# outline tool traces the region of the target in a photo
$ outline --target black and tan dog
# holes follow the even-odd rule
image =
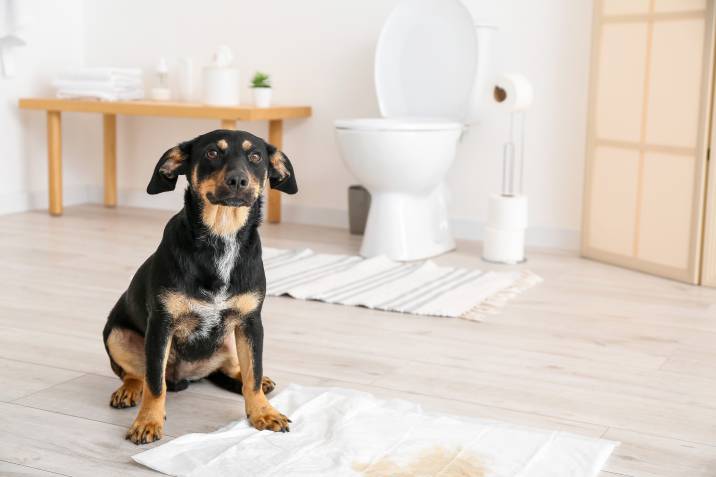
[[[261,313],[266,287],[258,229],[261,215],[261,194],[266,186],[291,194],[298,192],[292,165],[282,152],[257,137],[242,131],[217,130],[170,148],[159,160],[147,189],[149,195],[174,190],[178,175],[186,175],[188,182],[183,209],[168,222],[157,250],[142,264],[109,315],[103,335],[112,368],[124,383],[111,395],[111,406],[118,408],[134,406],[141,400],[138,414],[126,436],[138,445],[162,438],[166,392],[184,390],[191,382],[205,377],[222,387],[244,395],[246,415],[254,428],[288,432],[290,420],[271,406],[265,396],[275,385],[262,371],[263,330]]]

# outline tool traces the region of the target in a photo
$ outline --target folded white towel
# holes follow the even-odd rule
[[[115,92],[103,90],[58,90],[56,93],[56,97],[62,99],[97,99],[106,101],[135,100],[144,99],[144,90],[133,90],[121,92]]]
[[[58,79],[67,80],[82,80],[95,81],[110,80],[114,78],[120,78],[141,79],[142,75],[142,70],[138,68],[123,68],[101,67],[85,67],[83,68],[77,68],[65,71],[59,75]]]
[[[109,101],[142,99],[144,95],[144,89],[141,69],[137,68],[89,67],[68,70],[59,75],[52,83],[56,90],[56,97],[61,98],[94,98]]]
[[[136,89],[143,89],[143,82],[138,78],[114,78],[110,80],[95,81],[85,80],[75,80],[57,79],[52,82],[52,84],[57,90],[66,89],[98,89],[116,91]]]

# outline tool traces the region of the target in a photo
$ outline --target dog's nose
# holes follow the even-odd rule
[[[233,189],[239,190],[244,189],[248,186],[249,182],[246,174],[241,172],[228,173],[226,177],[225,182],[227,186]]]

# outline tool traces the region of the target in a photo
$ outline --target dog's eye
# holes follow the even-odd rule
[[[249,155],[249,160],[254,163],[256,163],[260,162],[262,158],[260,154],[258,152],[254,152]]]
[[[206,157],[210,159],[216,159],[218,156],[218,152],[215,150],[210,150],[206,152]]]

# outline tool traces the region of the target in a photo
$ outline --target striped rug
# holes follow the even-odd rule
[[[366,307],[374,309],[421,315],[455,317],[478,321],[486,314],[495,314],[509,299],[543,280],[530,271],[482,271],[473,269],[439,266],[432,261],[412,262],[396,262],[384,257],[365,259],[358,256],[326,254],[319,254],[309,249],[288,250],[264,248],[263,255],[268,287],[267,293],[274,296],[287,295],[298,299],[317,300],[329,303]]]

